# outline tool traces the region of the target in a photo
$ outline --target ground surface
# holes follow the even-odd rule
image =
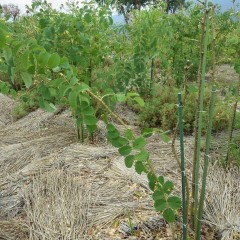
[[[67,110],[58,114],[47,113],[39,109],[14,123],[11,114],[11,110],[17,103],[6,96],[0,95],[0,235],[0,239],[12,240],[19,239],[110,239],[171,239],[171,233],[167,225],[160,216],[154,210],[150,192],[145,175],[139,176],[132,170],[125,167],[123,159],[119,155],[116,149],[107,144],[104,124],[99,121],[99,129],[95,137],[95,144],[86,143],[81,144],[76,141],[74,124],[70,114]],[[240,178],[238,170],[224,171],[215,165],[211,165],[207,189],[207,201],[205,217],[205,225],[203,233],[203,239],[239,239],[240,225]],[[181,174],[171,149],[171,143],[163,143],[157,135],[150,137],[147,145],[157,172],[173,180],[176,186],[175,193],[181,195]],[[136,116],[124,106],[119,106],[118,112],[135,132],[139,131],[134,124]],[[185,137],[185,152],[187,164],[187,172],[190,180],[191,160],[193,145],[193,136]],[[216,149],[225,143],[226,138],[217,136],[221,141],[214,145]],[[176,146],[177,151],[179,147],[178,140]],[[213,230],[215,226],[217,230]]]

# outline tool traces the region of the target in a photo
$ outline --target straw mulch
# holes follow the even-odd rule
[[[8,119],[0,129],[0,239],[10,240],[15,239],[65,239],[137,239],[169,239],[170,235],[163,220],[154,210],[150,192],[145,175],[138,176],[133,169],[127,169],[124,164],[124,160],[119,155],[116,149],[108,145],[106,141],[106,130],[102,122],[99,122],[99,129],[95,135],[95,144],[86,143],[82,144],[76,142],[74,123],[68,110],[55,114],[47,113],[39,109],[14,123],[8,115],[10,112],[0,104],[0,113],[1,119]],[[149,150],[157,172],[173,180],[176,186],[175,193],[180,195],[181,189],[181,174],[177,163],[171,151],[171,144],[163,143],[157,134],[148,139],[147,147]],[[185,143],[187,166],[187,171],[190,175],[192,148],[193,144],[192,137],[186,137]],[[125,116],[125,121],[131,124],[135,123],[133,112],[128,119],[126,109],[120,107],[117,114]],[[131,236],[131,230],[129,226],[130,218],[137,236]],[[214,218],[205,218],[214,225]],[[9,98],[10,108],[14,106],[14,102]],[[211,182],[218,184],[217,179],[212,177]],[[235,188],[235,193],[239,195],[239,190]],[[175,144],[179,148],[179,142]],[[209,201],[208,206],[213,203]],[[5,118],[1,116],[7,114]],[[213,171],[211,176],[215,176]],[[213,192],[209,184],[209,189]]]
[[[119,216],[127,214],[128,209],[137,209],[140,205],[142,209],[152,209],[152,202],[148,199],[146,177],[136,175],[134,171],[126,169],[123,165],[123,159],[119,157],[117,150],[105,144],[97,146],[89,144],[81,144],[76,142],[74,124],[69,112],[65,111],[57,115],[38,110],[15,122],[7,124],[0,129],[0,215],[0,239],[27,239],[82,239],[95,235],[105,226]],[[136,202],[135,195],[139,185],[146,197]],[[104,128],[99,130],[96,139],[106,138]]]
[[[13,118],[11,114],[12,109],[17,105],[17,102],[10,98],[0,93],[0,123],[0,127],[13,122]]]
[[[205,222],[210,224],[216,228],[220,233],[222,240],[229,240],[240,239],[240,176],[238,168],[233,168],[229,170],[225,170],[222,168],[215,165],[211,165],[209,170],[207,186],[206,206],[204,214]]]

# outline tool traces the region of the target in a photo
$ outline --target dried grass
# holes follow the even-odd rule
[[[64,240],[71,239],[84,239],[87,231],[91,225],[89,217],[90,213],[89,208],[92,203],[91,194],[91,182],[85,179],[73,175],[61,170],[57,170],[44,174],[40,174],[33,177],[31,184],[24,188],[23,193],[23,197],[25,204],[24,211],[26,212],[26,216],[25,220],[29,227],[29,240],[45,239],[50,240],[60,239]]]
[[[207,188],[206,205],[204,217],[206,221],[214,226],[221,231],[222,235],[222,240],[233,240],[235,235],[240,232],[240,180],[239,169],[235,168],[227,171],[215,165],[210,167],[209,171],[207,184]]]
[[[11,219],[7,221],[0,221],[0,239],[3,240],[27,240],[28,238],[28,229],[23,220],[21,219]]]
[[[117,150],[106,144],[106,128],[100,121],[97,136],[104,144],[97,146],[74,143],[75,135],[74,123],[68,110],[57,115],[46,113],[41,110],[37,110],[16,122],[2,127],[0,131],[0,215],[0,238],[8,240],[19,239],[23,240],[26,236],[31,239],[84,239],[89,230],[94,233],[99,232],[116,218],[127,213],[129,208],[133,212],[141,211],[142,215],[148,215],[153,213],[153,205],[148,187],[148,181],[144,174],[140,176],[133,170],[125,167],[123,158],[119,156]],[[205,219],[215,225],[222,230],[224,239],[231,239],[234,233],[239,231],[239,207],[240,202],[239,183],[239,178],[237,170],[227,173],[217,168],[212,168],[209,174],[207,204]],[[176,193],[180,195],[181,187],[181,175],[177,164],[171,151],[171,144],[162,143],[158,136],[152,136],[148,141],[147,147],[158,173],[170,178],[175,177]],[[188,169],[191,169],[192,137],[187,137],[185,146]],[[178,140],[175,146],[179,149]]]
[[[17,102],[7,96],[4,95],[0,93],[0,126],[4,126],[13,122],[13,118],[11,114],[11,110],[17,105]]]

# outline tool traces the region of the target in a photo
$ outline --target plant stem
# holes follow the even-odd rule
[[[212,55],[212,74],[211,79],[213,84],[216,84],[216,23],[214,18],[215,14],[215,7],[217,6],[213,5],[211,9],[212,26],[212,37],[213,37],[211,49]]]
[[[181,169],[181,161],[178,156],[175,145],[175,141],[177,136],[177,134],[179,127],[179,123],[177,120],[177,123],[175,127],[172,139],[172,145],[171,143],[172,148],[172,152],[178,164],[180,169]],[[189,70],[192,66],[193,65],[189,63],[191,62],[187,62],[187,64],[184,69],[185,69],[184,74],[184,98],[182,99],[182,103],[183,105],[185,101],[187,96],[188,91],[187,90],[187,75]],[[186,191],[186,199],[187,213],[189,209],[190,195],[190,185],[188,180],[186,176],[185,175]]]
[[[182,183],[182,200],[183,218],[183,225],[182,223],[183,235],[182,240],[186,240],[187,238],[187,217],[188,215],[187,210],[188,212],[186,201],[186,182],[185,165],[184,148],[183,129],[183,115],[182,108],[183,108],[182,104],[182,100],[181,93],[178,93],[178,110],[179,122],[180,140],[181,161],[181,165]]]
[[[118,115],[113,112],[100,98],[89,90],[86,90],[86,94],[87,92],[92,98],[105,108],[107,112],[111,115],[121,124],[126,128],[124,129],[129,129],[129,128]],[[156,171],[152,162],[150,159],[151,158],[148,158],[147,163],[148,163],[149,171],[150,171],[155,175],[157,176]]]
[[[172,235],[171,239],[174,240],[175,240],[175,228],[174,223],[169,223],[170,228],[172,233]]]
[[[211,140],[211,135],[212,127],[214,112],[215,97],[216,93],[216,87],[215,84],[212,88],[211,98],[210,103],[209,117],[208,122],[208,126],[206,142],[206,146],[204,158],[204,166],[203,173],[202,186],[199,204],[198,211],[197,225],[196,232],[195,240],[200,240],[201,234],[201,227],[203,211],[203,207],[205,198],[206,185],[207,173],[209,161],[210,144]]]
[[[80,124],[80,130],[81,142],[84,143],[84,125],[82,124]]]
[[[197,146],[197,142],[198,136],[197,138],[198,124],[199,104],[200,97],[201,79],[201,72],[203,60],[203,45],[205,32],[205,28],[207,16],[206,9],[207,4],[207,0],[205,0],[203,4],[205,10],[203,19],[201,21],[201,33],[199,49],[199,58],[200,58],[198,71],[197,80],[199,92],[198,90],[198,96],[196,100],[196,112],[195,117],[194,136],[194,147],[193,162],[192,181],[192,197],[194,196],[195,190],[195,174],[196,164]],[[194,224],[194,197],[192,202],[191,209],[191,220],[193,226]]]
[[[107,104],[102,101],[102,99],[101,99],[89,90],[86,90],[86,91],[89,95],[103,106],[107,111],[110,115],[111,115],[121,124],[127,129],[129,129],[129,128],[118,115],[113,112],[107,105]]]
[[[198,201],[199,181],[199,177],[200,159],[201,143],[202,125],[203,111],[203,107],[205,80],[206,69],[207,57],[208,36],[209,34],[209,10],[206,9],[206,27],[204,39],[203,58],[202,69],[201,73],[200,92],[199,105],[198,122],[197,143],[196,156],[195,175],[195,179],[194,183],[195,187],[194,196],[194,227],[196,230],[197,224],[197,213]]]
[[[77,118],[76,121],[76,126],[77,136],[77,140],[80,141],[81,140],[80,131],[77,121]]]
[[[154,58],[152,58],[151,63],[151,74],[150,78],[151,76],[150,81],[149,87],[150,93],[151,96],[152,94],[153,87],[154,77]]]

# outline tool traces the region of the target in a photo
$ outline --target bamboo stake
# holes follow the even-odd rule
[[[200,240],[201,234],[201,227],[203,211],[203,207],[205,198],[206,186],[207,173],[210,156],[209,157],[210,147],[211,137],[212,127],[214,112],[214,108],[216,91],[216,87],[215,84],[212,88],[210,104],[209,115],[208,126],[206,142],[206,146],[204,158],[204,166],[203,173],[202,186],[199,204],[198,213],[197,226],[195,240]]]
[[[171,148],[172,146],[172,152],[178,164],[180,169],[181,169],[181,161],[178,156],[176,149],[175,144],[176,139],[179,127],[179,122],[177,121],[174,131],[172,139]],[[187,90],[187,75],[188,71],[192,66],[188,60],[187,64],[184,69],[184,98],[182,99],[182,103],[183,105],[187,96],[188,91]],[[190,185],[188,180],[186,176],[185,178],[186,188],[186,199],[187,213],[189,209],[190,197]]]
[[[203,107],[205,80],[206,69],[207,57],[208,35],[209,37],[209,11],[210,10],[206,9],[206,27],[204,39],[203,58],[202,69],[201,73],[200,92],[199,105],[198,122],[197,143],[196,156],[195,175],[195,179],[194,183],[195,187],[194,196],[194,227],[196,230],[197,224],[197,214],[198,202],[199,182],[199,177],[200,159],[201,143],[202,125],[203,111]]]
[[[205,11],[203,19],[201,21],[201,33],[199,51],[199,56],[200,58],[198,71],[197,80],[199,90],[198,92],[198,96],[196,100],[196,112],[195,117],[194,136],[194,151],[193,158],[192,185],[192,196],[193,200],[191,206],[191,220],[193,227],[194,225],[194,196],[193,198],[195,191],[195,171],[196,165],[197,145],[197,139],[198,123],[199,103],[200,96],[201,76],[201,72],[203,60],[203,46],[205,30],[206,20],[207,16],[206,11]],[[204,0],[206,1],[200,3],[203,5],[204,9],[206,9],[207,4],[207,0]]]
[[[178,109],[179,123],[180,139],[180,143],[181,161],[181,166],[182,184],[182,202],[183,218],[183,222],[182,227],[183,231],[182,240],[187,240],[187,220],[188,212],[187,214],[188,209],[186,199],[186,180],[185,165],[184,148],[183,129],[183,114],[182,109],[183,107],[182,102],[182,98],[181,93],[178,93]]]
[[[211,9],[212,27],[212,35],[213,37],[211,49],[212,53],[212,75],[211,73],[212,83],[215,84],[216,84],[216,22],[214,18],[215,16],[215,11],[216,5],[213,5]]]

